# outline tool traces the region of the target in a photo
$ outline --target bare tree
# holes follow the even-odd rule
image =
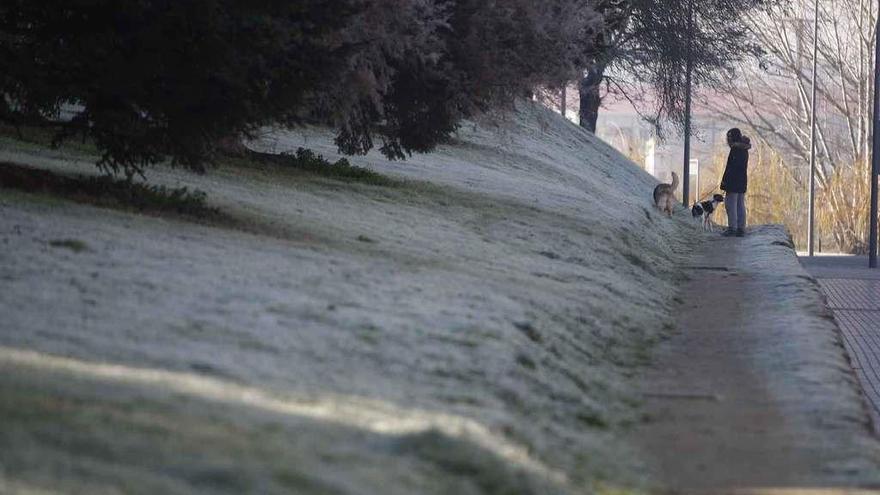
[[[772,4],[777,0],[599,0],[595,8],[605,17],[605,26],[596,39],[597,52],[584,72],[580,84],[581,108],[581,125],[594,132],[601,102],[608,93],[630,100],[643,116],[659,129],[664,122],[679,124],[684,122],[685,68],[688,61],[689,45],[693,69],[693,83],[695,87],[715,87],[722,83],[738,62],[757,52],[758,48],[750,39],[747,24],[750,13]],[[693,11],[692,22],[688,22],[688,9]]]
[[[828,234],[841,249],[860,251],[865,239],[864,227],[852,218],[860,209],[852,207],[853,198],[840,184],[842,178],[860,179],[851,171],[865,169],[870,156],[871,127],[873,44],[877,15],[870,0],[823,0],[819,2],[818,62],[815,76],[817,93],[816,109],[812,108],[810,98],[813,77],[811,64],[813,0],[794,0],[787,4],[775,6],[751,18],[750,31],[753,39],[766,50],[760,59],[742,63],[738,75],[727,80],[721,98],[705,99],[702,103],[734,122],[747,128],[782,157],[784,165],[792,169],[792,176],[804,189],[809,176],[810,120],[815,110],[817,117],[817,189],[831,230]]]

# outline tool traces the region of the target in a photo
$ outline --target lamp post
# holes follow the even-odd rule
[[[816,161],[816,135],[817,113],[816,103],[817,83],[817,58],[818,30],[819,2],[815,0],[814,5],[814,19],[812,73],[811,116],[810,159],[809,194],[808,244],[808,253],[810,257],[814,256],[815,221],[815,183]]]
[[[869,214],[869,268],[877,268],[878,212],[878,174],[880,174],[880,131],[880,95],[880,33],[875,28],[875,57],[874,80],[874,94],[872,124],[872,159],[870,177],[871,192]],[[878,18],[880,18],[880,6],[878,6]]]
[[[692,56],[693,34],[693,0],[688,0],[687,36],[686,63],[686,84],[685,107],[684,140],[683,170],[682,185],[682,202],[685,207],[689,205],[690,171],[690,149],[691,127],[691,103],[693,63]]]

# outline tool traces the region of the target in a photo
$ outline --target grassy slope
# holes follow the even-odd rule
[[[225,165],[202,177],[159,167],[150,173],[151,182],[203,190],[228,221],[194,222],[180,216],[145,216],[0,188],[0,302],[5,315],[0,327],[0,413],[6,426],[0,433],[0,459],[8,486],[151,492],[197,490],[317,493],[582,493],[601,482],[637,484],[638,459],[616,440],[619,432],[640,419],[638,394],[629,381],[670,326],[679,239],[691,227],[656,215],[649,204],[653,180],[610,148],[552,113],[528,105],[503,125],[466,126],[456,143],[405,162],[387,162],[376,154],[352,160],[394,179],[379,186],[270,165]],[[0,159],[64,173],[92,171],[82,157],[5,140]],[[253,146],[281,152],[305,145],[332,157],[332,139],[319,129],[272,136]],[[99,363],[118,365],[108,373]]]

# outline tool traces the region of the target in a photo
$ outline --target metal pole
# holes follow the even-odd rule
[[[875,57],[873,114],[872,119],[872,156],[870,180],[871,190],[869,218],[869,268],[877,268],[878,210],[878,174],[880,174],[880,131],[880,95],[880,29],[876,28],[878,25],[875,21]],[[878,22],[880,22],[880,6],[878,6]]]
[[[818,19],[819,13],[818,0],[814,1],[814,29],[812,71],[811,119],[810,158],[809,202],[808,239],[808,253],[811,258],[814,254],[815,221],[815,182],[816,160],[816,134],[817,112],[816,102],[817,72]]]
[[[690,149],[691,127],[691,102],[693,61],[692,60],[693,26],[693,0],[689,0],[688,5],[687,47],[686,60],[686,86],[685,109],[684,142],[683,170],[682,185],[682,202],[685,207],[689,206],[690,172]]]

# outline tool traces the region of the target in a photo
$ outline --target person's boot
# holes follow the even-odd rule
[[[725,237],[731,237],[736,235],[736,230],[731,228],[728,228],[722,232],[721,235]]]
[[[743,237],[745,236],[745,232],[744,229],[737,229],[735,233],[736,237]]]

